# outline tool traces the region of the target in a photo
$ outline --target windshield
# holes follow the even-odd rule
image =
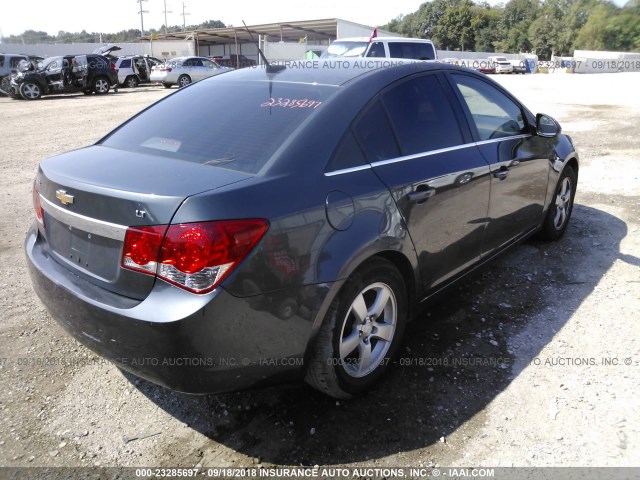
[[[358,57],[363,55],[369,43],[365,41],[335,41],[322,53],[321,58],[341,57]]]
[[[62,64],[63,56],[57,56],[55,57],[50,57],[45,59],[38,64],[38,70],[54,69],[58,68],[62,68]]]
[[[336,87],[272,82],[230,82],[218,77],[195,84],[163,100],[126,123],[103,141],[102,145],[128,151],[158,155],[208,165],[219,165],[226,168],[256,174],[299,125],[321,108],[322,104],[334,93]]]

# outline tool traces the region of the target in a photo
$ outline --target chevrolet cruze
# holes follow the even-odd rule
[[[91,146],[41,161],[32,191],[36,217],[25,244],[33,287],[54,318],[77,340],[132,373],[175,390],[194,393],[221,392],[301,378],[332,397],[348,398],[367,390],[384,373],[399,346],[405,326],[422,303],[506,249],[532,235],[552,240],[562,236],[570,219],[578,174],[578,156],[572,143],[552,117],[533,114],[503,88],[479,72],[429,61],[402,65],[365,59],[348,61],[340,59],[238,70],[188,86],[147,108]]]

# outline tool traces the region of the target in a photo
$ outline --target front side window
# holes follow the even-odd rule
[[[382,57],[382,58],[386,56],[384,46],[382,42],[374,42],[369,49],[368,54],[367,52],[367,57]]]
[[[17,67],[22,60],[23,62],[24,58],[22,57],[12,57],[10,61],[10,64],[11,68],[17,68]]]
[[[497,89],[482,80],[468,76],[454,74],[452,77],[462,96],[468,108],[479,135],[479,140],[486,140],[519,135],[525,133],[526,125],[521,107]]]
[[[450,103],[435,75],[423,75],[404,82],[394,87],[383,95],[382,100],[394,126],[403,155],[415,154],[459,145],[464,143],[461,131]]]

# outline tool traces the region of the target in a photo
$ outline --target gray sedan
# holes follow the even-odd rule
[[[79,341],[134,374],[179,391],[199,393],[225,391],[299,379],[334,397],[347,398],[364,392],[380,379],[398,350],[406,323],[430,300],[482,264],[534,234],[551,241],[563,236],[571,216],[578,175],[578,156],[572,142],[549,115],[534,114],[489,77],[468,69],[428,61],[393,67],[388,61],[342,59],[243,69],[190,85],[144,110],[92,146],[43,160],[32,190],[36,219],[26,238],[27,261],[34,288],[55,319]]]
[[[232,68],[220,66],[216,62],[204,57],[176,57],[152,68],[150,77],[150,81],[162,83],[167,88],[176,85],[183,87],[193,82],[234,70]]]

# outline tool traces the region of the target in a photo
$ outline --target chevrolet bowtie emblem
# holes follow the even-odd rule
[[[74,196],[72,195],[67,194],[65,190],[57,190],[56,193],[56,198],[64,205],[66,205],[73,204],[74,200]]]

